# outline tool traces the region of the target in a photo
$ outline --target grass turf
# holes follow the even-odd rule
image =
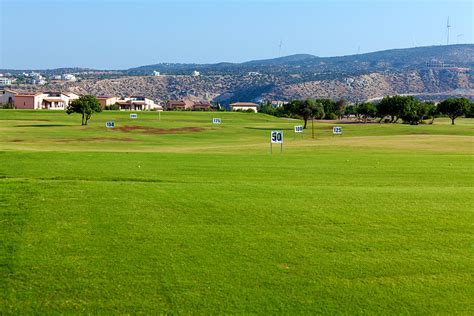
[[[316,123],[316,139],[311,139],[307,129],[304,140],[292,137],[291,128],[298,123],[258,114],[236,113],[163,113],[159,122],[156,113],[138,113],[138,120],[129,120],[128,113],[110,112],[94,116],[89,127],[78,127],[79,117],[50,112],[0,111],[0,243],[0,313],[140,313],[297,313],[430,314],[473,313],[474,280],[473,151],[474,122],[470,119],[458,120],[457,126],[450,126],[448,120],[437,120],[434,125],[411,126],[398,124],[343,125],[343,136],[331,136],[331,124]],[[284,153],[270,156],[268,149],[269,130],[274,128],[285,130]],[[105,121],[114,119],[118,126],[145,126],[149,129],[105,130]],[[201,127],[203,131],[167,133],[168,128]],[[211,117],[222,117],[223,126],[211,126]]]

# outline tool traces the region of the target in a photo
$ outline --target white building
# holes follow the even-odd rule
[[[253,112],[257,112],[257,107],[259,106],[255,103],[247,102],[238,102],[230,104],[232,111],[243,111],[252,110]]]
[[[18,109],[30,109],[39,110],[43,109],[48,110],[65,110],[69,104],[71,100],[70,96],[66,93],[54,92],[49,92],[43,93],[39,92],[32,94],[16,94],[14,98],[15,108]],[[78,95],[72,94],[76,96]]]
[[[121,111],[122,110],[138,111],[147,110],[155,110],[162,111],[163,109],[162,105],[157,104],[152,100],[142,96],[132,96],[130,97],[120,99],[116,102],[119,106]]]
[[[72,74],[63,74],[62,76],[61,74],[61,79],[67,81],[75,81],[78,79]]]
[[[26,74],[24,72],[24,76],[28,78],[27,81],[27,83],[39,85],[44,85],[46,82],[45,78],[39,73],[34,72],[30,72],[32,73]]]
[[[153,75],[156,76],[160,76],[160,72],[158,71],[153,71]]]
[[[11,85],[12,81],[11,79],[3,77],[0,77],[0,85]]]
[[[196,77],[199,76],[200,76],[200,72],[195,70],[192,72],[192,76]]]

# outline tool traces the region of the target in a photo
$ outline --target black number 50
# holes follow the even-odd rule
[[[273,132],[271,136],[272,136],[272,142],[281,142],[282,140],[282,133],[280,132]]]

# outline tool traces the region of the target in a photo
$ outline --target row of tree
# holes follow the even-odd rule
[[[395,123],[401,119],[405,123],[416,125],[427,119],[431,119],[431,124],[437,116],[444,115],[449,117],[454,125],[456,118],[462,116],[474,117],[474,103],[465,98],[449,98],[436,105],[431,102],[423,102],[411,96],[389,96],[384,98],[377,104],[367,102],[348,106],[344,100],[335,101],[327,99],[316,99],[294,100],[276,109],[269,104],[261,105],[260,112],[277,116],[296,117],[304,119],[304,128],[306,128],[309,119],[341,119],[345,116],[354,116],[367,122],[368,119],[372,119],[379,118],[379,122]],[[102,110],[98,101],[93,95],[85,95],[72,102],[67,109],[67,114],[76,113],[82,114],[82,125],[86,125],[94,112],[101,112]]]
[[[455,119],[461,116],[474,117],[474,103],[470,102],[467,98],[449,98],[437,104],[430,102],[423,102],[411,96],[387,96],[377,103],[366,102],[348,106],[345,100],[334,101],[327,99],[319,99],[293,100],[279,108],[275,108],[270,104],[261,105],[260,112],[282,117],[296,117],[304,119],[304,128],[306,128],[308,119],[341,119],[344,117],[356,117],[366,122],[370,119],[379,119],[379,122],[396,123],[401,119],[404,123],[415,125],[419,124],[425,120],[430,119],[432,124],[436,117],[443,115],[449,117],[454,125]]]

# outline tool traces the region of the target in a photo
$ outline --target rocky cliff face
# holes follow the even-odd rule
[[[468,69],[443,69],[428,68],[395,73],[372,73],[356,76],[350,76],[329,80],[314,80],[292,83],[287,83],[287,78],[283,77],[265,76],[257,78],[251,78],[247,76],[235,76],[227,75],[192,77],[188,76],[174,76],[152,77],[135,76],[116,79],[108,79],[95,81],[91,80],[71,85],[65,85],[59,88],[73,91],[79,93],[90,93],[96,95],[114,95],[118,96],[139,95],[147,96],[156,100],[178,99],[186,97],[202,100],[228,102],[236,100],[247,101],[257,97],[273,100],[284,100],[308,98],[342,98],[352,101],[361,101],[396,94],[448,94],[453,91],[466,90],[474,90],[474,78]]]
[[[332,80],[309,81],[300,83],[279,86],[269,93],[263,96],[270,99],[316,98],[344,98],[353,101],[361,101],[396,94],[433,94],[444,93],[448,94],[453,91],[458,90],[474,90],[474,79],[467,69],[424,69],[417,71],[410,71],[399,73],[383,74],[385,73],[374,73],[352,77],[348,77]]]

